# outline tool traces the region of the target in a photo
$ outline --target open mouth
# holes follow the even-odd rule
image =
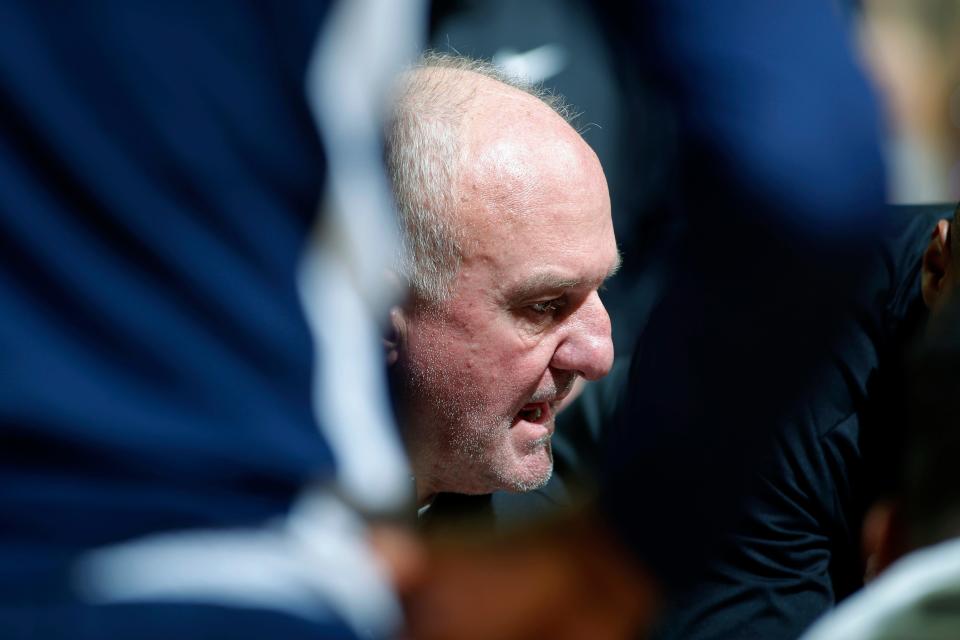
[[[536,402],[525,405],[518,413],[517,417],[522,420],[532,423],[536,423],[541,424],[545,422],[549,419],[551,410],[548,402]]]

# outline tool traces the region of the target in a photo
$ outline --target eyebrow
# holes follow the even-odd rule
[[[514,299],[523,299],[535,296],[544,291],[562,290],[581,287],[587,284],[594,284],[594,281],[577,278],[566,278],[554,272],[546,271],[533,275],[517,285],[510,291],[510,297]],[[610,278],[620,269],[622,260],[618,251],[616,261],[599,282],[595,282],[597,287]]]

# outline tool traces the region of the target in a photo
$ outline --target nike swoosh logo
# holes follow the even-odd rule
[[[560,73],[566,66],[568,57],[564,48],[556,44],[546,44],[521,53],[509,48],[500,49],[492,58],[492,62],[505,73],[518,78],[532,84],[538,84]]]

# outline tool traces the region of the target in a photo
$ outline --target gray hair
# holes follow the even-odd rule
[[[462,254],[462,231],[458,223],[456,191],[463,162],[460,134],[464,113],[476,93],[475,83],[452,80],[450,75],[429,73],[433,69],[443,69],[476,74],[502,83],[536,97],[570,123],[576,116],[559,95],[506,74],[488,61],[429,51],[401,78],[386,131],[386,162],[399,215],[401,246],[396,267],[417,300],[438,304],[447,298],[459,270]]]

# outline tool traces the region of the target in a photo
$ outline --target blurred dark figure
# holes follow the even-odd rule
[[[925,263],[938,265],[925,270],[925,294],[932,291],[936,299],[927,336],[908,357],[903,383],[898,464],[889,470],[894,483],[886,497],[873,505],[864,523],[864,546],[870,554],[870,574],[877,579],[820,620],[803,638],[807,640],[842,638],[854,640],[913,638],[936,640],[955,638],[960,624],[960,523],[958,516],[960,489],[957,460],[960,455],[960,332],[960,299],[955,294],[956,252],[960,245],[951,237],[948,245],[932,246]]]
[[[883,227],[883,168],[878,147],[879,121],[876,104],[850,53],[844,23],[829,3],[796,1],[771,5],[743,0],[714,7],[692,2],[651,2],[607,8],[606,17],[620,45],[671,105],[677,121],[679,142],[673,210],[685,227],[666,247],[662,296],[634,352],[628,397],[606,442],[601,497],[606,510],[649,567],[672,588],[689,584],[723,533],[741,517],[740,500],[752,474],[771,455],[775,434],[771,425],[807,387],[828,355],[825,341],[838,330],[842,314],[862,278],[862,269]]]
[[[931,233],[941,218],[951,216],[950,206],[890,207],[880,248],[863,261],[864,275],[833,339],[828,342],[829,358],[816,369],[816,378],[803,388],[802,397],[778,418],[773,454],[759,464],[743,510],[716,559],[676,599],[661,625],[660,638],[714,638],[797,637],[813,620],[862,585],[863,571],[859,530],[864,511],[890,473],[889,452],[900,424],[891,423],[890,401],[897,388],[903,347],[927,316],[921,295],[921,264]]]
[[[418,15],[416,4],[400,6],[399,18],[380,2],[207,2],[100,1],[84,3],[26,0],[0,4],[0,347],[4,354],[0,377],[0,632],[3,638],[340,637],[386,633],[397,620],[396,606],[364,541],[364,527],[348,503],[389,510],[409,491],[403,463],[382,456],[367,476],[392,479],[378,501],[342,480],[352,472],[333,424],[317,426],[310,398],[315,351],[298,295],[296,277],[327,178],[333,206],[349,203],[350,178],[367,194],[376,193],[377,137],[375,96],[382,57],[395,66]],[[312,247],[329,313],[351,329],[365,325],[364,299],[350,290],[353,249],[342,216],[329,216],[318,236],[339,241]],[[388,452],[391,432],[367,427],[368,412],[379,400],[375,372],[367,385],[340,396],[364,399],[347,430],[380,432],[370,455]],[[317,360],[355,381],[362,354],[339,360],[323,327]],[[338,86],[336,99],[356,120],[339,122],[323,76],[333,67],[353,79]],[[306,94],[308,69],[314,73],[317,116],[336,133],[322,145]],[[349,215],[392,228],[373,197]],[[349,346],[356,338],[334,326],[333,333]],[[351,39],[376,41],[378,46],[360,51]],[[344,135],[351,144],[348,162],[340,154]]]

